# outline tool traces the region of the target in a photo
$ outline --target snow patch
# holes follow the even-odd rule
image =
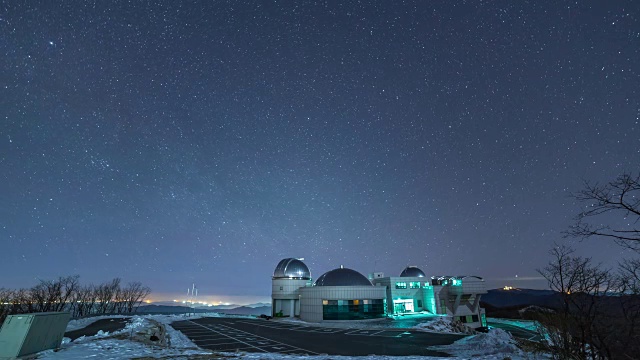
[[[502,359],[507,357],[513,359],[526,359],[530,357],[525,353],[519,349],[513,337],[504,330],[495,328],[489,331],[489,333],[483,333],[476,335],[467,337],[459,340],[450,345],[442,346],[433,346],[429,349],[443,351],[449,353],[459,358],[482,359],[486,359],[497,358]]]
[[[417,330],[429,332],[445,333],[456,334],[465,334],[465,327],[461,324],[454,324],[452,317],[443,316],[429,322],[417,324],[413,328]]]

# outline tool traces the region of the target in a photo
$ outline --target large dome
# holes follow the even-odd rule
[[[297,259],[293,258],[287,258],[280,261],[277,266],[273,274],[273,278],[280,278],[299,279],[310,280],[311,276],[310,272],[307,266],[301,261]]]
[[[415,266],[408,266],[401,272],[400,277],[426,277],[426,276],[422,270]]]
[[[329,271],[322,275],[315,281],[314,286],[372,286],[371,282],[363,275],[356,271],[351,269],[346,268],[342,267]]]

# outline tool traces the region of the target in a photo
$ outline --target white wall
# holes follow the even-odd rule
[[[272,279],[272,316],[281,311],[282,311],[283,315],[291,317],[300,315],[300,309],[299,300],[300,296],[299,289],[304,287],[310,285],[310,280],[286,279]],[[292,308],[294,309],[292,314]]]
[[[300,290],[301,299],[300,304],[300,319],[311,322],[318,322],[323,321],[323,307],[322,300],[344,300],[367,299],[386,299],[386,287],[380,286],[315,286],[302,288]]]

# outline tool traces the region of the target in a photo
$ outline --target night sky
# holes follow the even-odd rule
[[[608,181],[623,173],[640,171],[640,4],[636,1],[413,1],[396,2],[306,1],[253,2],[249,5],[234,1],[1,1],[0,11],[0,287],[30,287],[39,280],[79,274],[83,283],[98,283],[117,277],[151,286],[154,300],[176,298],[195,282],[203,299],[244,302],[270,299],[272,271],[282,257],[304,257],[314,278],[341,265],[366,274],[375,270],[397,277],[406,265],[417,265],[429,275],[480,275],[491,286],[545,287],[535,271],[549,260],[547,253],[555,242],[579,246],[582,254],[612,265],[626,253],[611,242],[566,240],[561,237],[580,208],[568,195],[581,189],[583,180]]]

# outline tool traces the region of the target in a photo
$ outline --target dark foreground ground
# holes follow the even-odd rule
[[[459,335],[445,334],[435,334],[420,332],[390,329],[327,328],[258,319],[232,318],[202,318],[202,319],[179,321],[170,324],[177,330],[182,332],[200,347],[216,351],[229,351],[262,352],[296,354],[321,354],[354,356],[377,355],[405,356],[412,355],[437,356],[445,357],[446,353],[428,350],[427,346],[438,345],[448,345],[464,336]]]

